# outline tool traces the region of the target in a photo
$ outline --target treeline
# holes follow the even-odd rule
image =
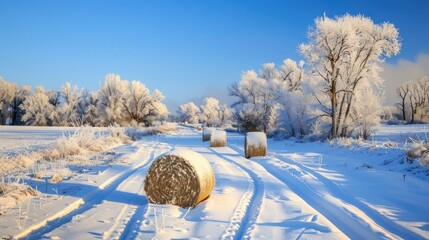
[[[402,120],[409,123],[424,122],[429,122],[429,77],[422,77],[422,78],[406,82],[400,86],[397,90],[397,94],[401,100],[397,105],[400,112],[400,116]]]
[[[230,107],[225,104],[221,105],[217,99],[212,97],[208,97],[204,99],[204,104],[199,107],[194,102],[189,102],[179,106],[179,108],[177,111],[177,121],[184,122],[192,124],[201,123],[208,127],[216,127],[225,126],[233,123],[233,111]]]
[[[357,137],[367,139],[379,123],[382,109],[382,97],[375,89],[382,86],[383,80],[379,75],[381,69],[380,64],[387,57],[398,54],[401,46],[398,37],[398,32],[392,23],[375,24],[369,17],[345,15],[339,17],[331,18],[324,16],[315,20],[315,26],[311,27],[308,33],[308,42],[300,45],[299,49],[306,62],[287,59],[278,67],[273,63],[265,63],[259,71],[250,70],[243,73],[240,82],[229,87],[229,94],[238,100],[233,104],[235,120],[244,131],[264,131],[271,135],[279,135],[285,137],[298,137],[315,136],[319,138]]]
[[[11,83],[0,77],[0,116],[1,124],[21,125],[54,126],[79,126],[83,125],[98,126],[152,126],[154,122],[162,120],[166,118],[168,114],[167,108],[162,101],[164,97],[160,91],[156,90],[152,92],[142,83],[138,81],[129,81],[120,79],[119,75],[111,74],[107,74],[104,82],[96,92],[90,92],[84,89],[78,89],[78,87],[73,87],[68,83],[61,87],[59,91],[53,90],[46,90],[42,87],[36,87],[33,92],[29,86],[24,86],[18,87],[16,83]]]

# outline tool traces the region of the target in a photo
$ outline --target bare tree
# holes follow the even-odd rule
[[[408,83],[404,84],[403,84],[399,87],[398,87],[396,91],[398,96],[400,97],[401,101],[398,105],[399,110],[402,112],[403,120],[406,121],[407,121],[406,116],[406,101],[407,97],[410,92],[410,84]]]

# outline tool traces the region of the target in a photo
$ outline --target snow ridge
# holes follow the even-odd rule
[[[226,157],[225,155],[221,154],[213,148],[209,148],[213,153],[225,160],[233,164],[245,175],[249,182],[249,186],[246,192],[241,199],[239,205],[234,212],[233,217],[225,232],[221,238],[224,239],[251,239],[250,235],[255,226],[257,216],[259,215],[260,207],[261,206],[264,193],[264,186],[262,180],[253,172],[249,169],[245,167],[241,164],[233,160],[233,158]]]

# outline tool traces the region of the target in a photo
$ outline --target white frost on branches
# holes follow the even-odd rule
[[[308,32],[309,42],[300,46],[301,51],[311,68],[312,78],[318,79],[319,83],[313,94],[319,103],[319,118],[328,128],[327,133],[331,138],[352,136],[355,132],[355,120],[368,117],[360,112],[361,104],[366,105],[373,104],[366,99],[359,99],[360,91],[371,95],[368,99],[375,100],[380,103],[382,99],[371,93],[371,89],[382,86],[383,80],[379,75],[381,69],[379,65],[385,58],[398,54],[401,45],[398,39],[398,32],[392,23],[375,24],[369,17],[345,15],[331,19],[325,16],[315,20],[315,26]]]

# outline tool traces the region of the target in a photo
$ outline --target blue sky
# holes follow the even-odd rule
[[[95,91],[106,73],[118,73],[123,79],[143,81],[151,90],[157,88],[163,92],[170,107],[174,107],[189,100],[197,101],[205,96],[213,95],[226,102],[231,101],[226,96],[226,89],[232,82],[239,81],[242,71],[249,69],[258,69],[262,63],[269,62],[279,63],[286,58],[301,60],[297,46],[306,40],[307,28],[313,24],[315,18],[325,14],[331,17],[347,13],[367,15],[377,23],[389,21],[399,28],[403,46],[400,54],[387,62],[393,65],[402,60],[415,61],[420,55],[429,54],[429,30],[427,16],[429,9],[429,1],[337,0],[286,1],[139,1],[11,1],[0,0],[0,76],[19,85],[44,86],[49,89],[57,89],[66,82]]]

